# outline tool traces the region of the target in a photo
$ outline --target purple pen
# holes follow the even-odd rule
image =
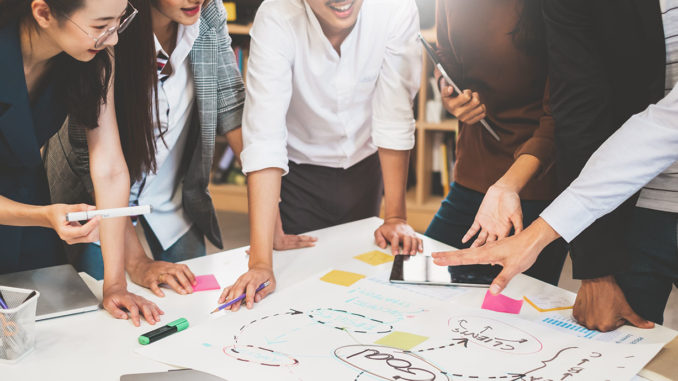
[[[235,303],[242,301],[246,296],[246,293],[243,293],[243,294],[229,302],[226,303],[218,307],[213,311],[210,313],[214,313],[219,311],[230,306]],[[267,281],[263,283],[256,289],[255,293],[260,291],[264,288],[270,285],[270,281]]]

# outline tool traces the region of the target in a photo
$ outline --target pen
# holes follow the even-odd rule
[[[26,302],[38,293],[35,290],[33,291],[25,298],[21,304],[22,304]]]
[[[418,37],[425,49],[427,53],[443,77],[454,89],[459,95],[463,93],[449,76],[442,66],[429,43],[425,40],[421,34],[419,34]],[[480,122],[485,129],[498,141],[500,141],[500,138],[492,128],[486,121],[485,119],[481,119]]]
[[[0,293],[0,307],[4,309],[9,309],[9,308],[6,303],[3,297],[1,291]]]
[[[241,301],[245,298],[246,294],[247,293],[243,293],[243,294],[229,302],[226,303],[218,307],[213,311],[210,313],[214,313],[219,311],[237,302]],[[263,283],[256,289],[255,293],[260,291],[264,288],[270,285],[270,281],[267,281]]]
[[[189,325],[188,321],[184,318],[180,318],[164,326],[146,333],[138,337],[138,342],[143,345],[146,345],[161,339],[172,334],[185,330]]]
[[[84,221],[94,218],[96,216],[100,216],[103,218],[134,216],[151,213],[152,209],[150,205],[145,205],[141,206],[128,207],[108,209],[94,210],[79,212],[73,212],[66,215],[67,222]]]

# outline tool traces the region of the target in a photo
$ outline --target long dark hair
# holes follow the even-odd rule
[[[546,53],[544,25],[542,11],[542,0],[523,0],[522,8],[517,22],[514,28],[510,33],[517,48],[521,49],[530,55],[545,55]]]
[[[50,72],[56,74],[58,93],[63,96],[62,100],[71,119],[76,123],[91,128],[97,127],[101,104],[106,103],[106,96],[112,72],[110,55],[106,51],[102,51],[91,60],[87,62],[81,62],[64,53],[54,57],[50,63]],[[39,34],[39,28],[31,14],[31,0],[0,0],[0,28],[17,21],[35,29]],[[49,6],[52,13],[59,23],[66,21],[66,17],[78,9],[84,6],[84,0],[44,0]]]
[[[154,93],[157,102],[157,88],[156,55],[153,35],[150,0],[129,0],[138,11],[136,18],[123,33],[119,35],[119,41],[115,48],[115,61],[116,73],[114,82],[115,86],[115,101],[116,113],[122,147],[132,181],[139,180],[146,171],[156,171],[155,155],[156,151],[155,136],[155,125],[153,121],[153,114],[157,114],[157,109],[152,109]]]

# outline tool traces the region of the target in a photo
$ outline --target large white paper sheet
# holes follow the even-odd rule
[[[242,310],[236,313],[225,312],[223,316],[140,349],[138,353],[168,364],[200,370],[230,380],[367,380],[371,379],[432,381],[447,380],[528,380],[532,381],[629,380],[659,351],[664,343],[625,345],[591,340],[560,332],[547,325],[535,323],[502,313],[464,307],[453,302],[444,302],[405,290],[363,279],[347,287],[322,281],[320,275],[282,292],[276,293],[252,310]]]

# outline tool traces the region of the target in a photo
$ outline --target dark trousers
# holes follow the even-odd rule
[[[468,248],[472,244],[476,237],[469,240],[465,245],[460,241],[472,225],[476,214],[484,198],[484,194],[469,189],[453,182],[449,193],[431,222],[425,234],[430,237],[459,249]],[[524,273],[551,284],[557,285],[567,252],[565,240],[558,239],[544,249],[533,266]],[[523,215],[523,225],[528,227],[548,205],[550,201],[538,201],[522,200],[521,204]]]
[[[374,216],[379,216],[383,194],[383,184],[380,164],[378,154],[376,153],[347,169],[327,167],[289,162],[289,173],[282,178],[280,213],[284,231],[289,234],[299,234],[357,220]]]
[[[630,257],[629,270],[615,276],[630,305],[636,313],[644,318],[659,324],[663,323],[663,315],[666,304],[674,284],[678,287],[678,214],[635,207],[625,236],[628,244]]]
[[[162,246],[154,233],[150,227],[143,218],[138,219],[142,226],[148,245],[155,260],[165,261],[174,263],[206,255],[206,249],[204,236],[195,224],[180,238],[171,246],[167,250],[163,250]],[[104,266],[101,247],[93,243],[82,245],[77,245],[77,250],[73,250],[69,255],[71,264],[75,267],[78,272],[86,272],[95,279],[99,280],[103,279],[104,273]]]

